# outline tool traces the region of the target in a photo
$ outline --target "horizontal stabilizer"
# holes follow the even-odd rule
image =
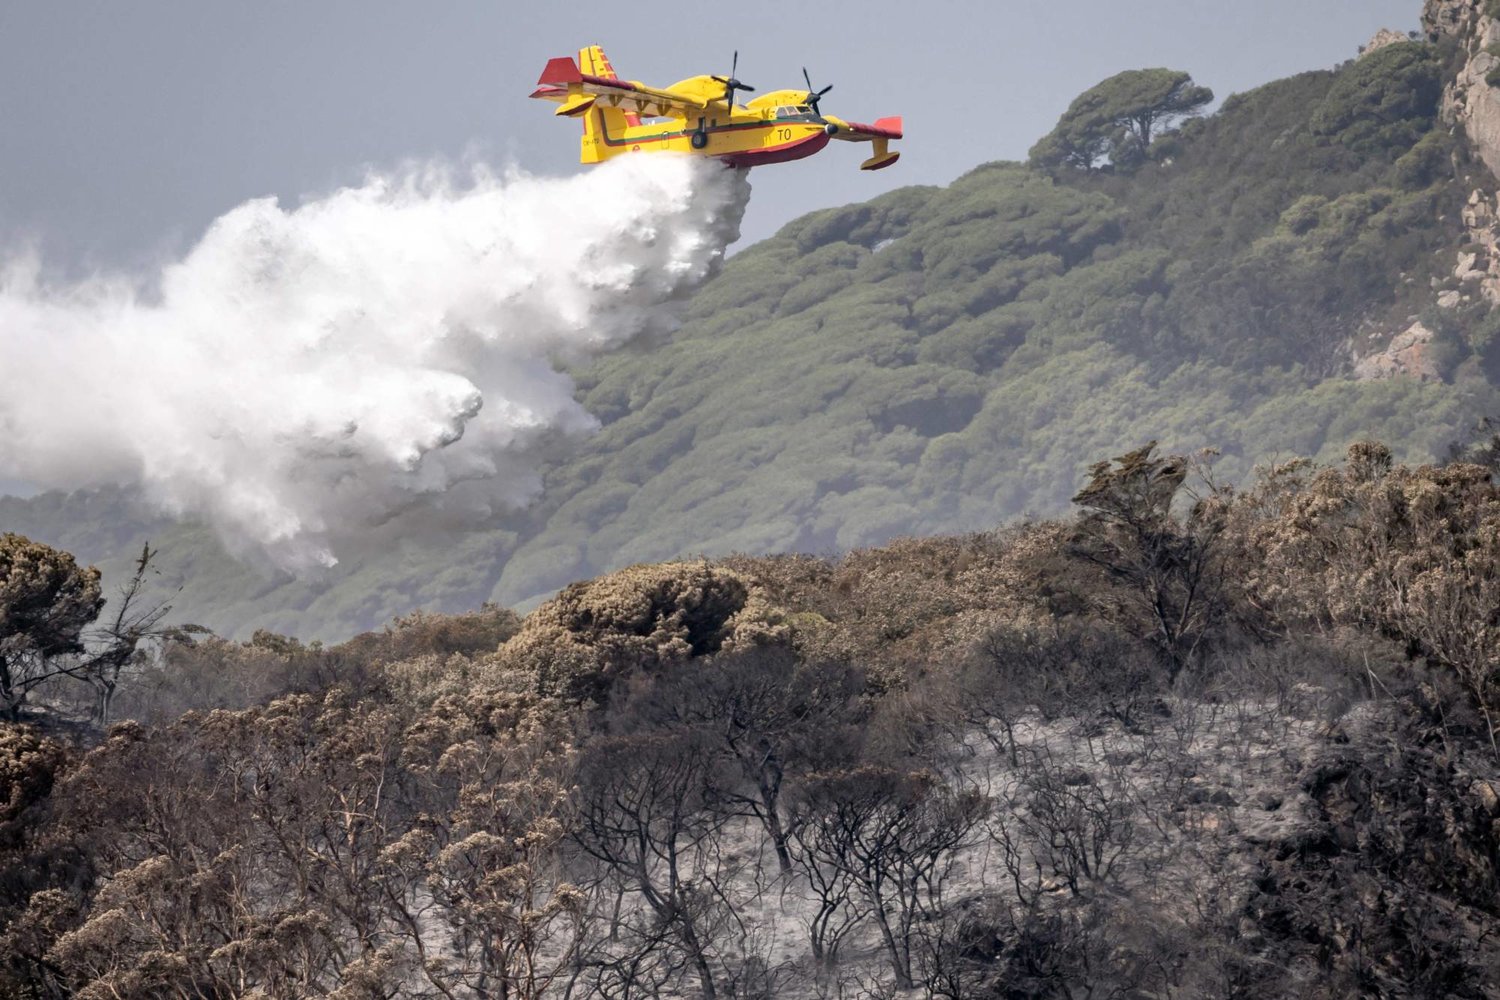
[[[827,115],[827,120],[834,126],[833,137],[844,141],[855,142],[900,140],[903,136],[903,121],[901,116],[895,116],[880,118],[873,124],[848,121]]]
[[[880,118],[872,125],[855,122],[846,122],[847,129],[856,140],[870,138],[899,139],[903,137],[902,120],[900,116]]]

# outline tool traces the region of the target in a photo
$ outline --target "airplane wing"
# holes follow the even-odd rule
[[[653,88],[635,82],[581,73],[573,58],[559,57],[549,61],[538,81],[538,88],[529,97],[560,103],[564,105],[555,114],[573,117],[581,115],[598,102],[626,111],[646,116],[683,117],[706,108],[709,102],[669,90]]]
[[[828,121],[837,126],[837,131],[832,134],[832,138],[853,142],[900,139],[903,137],[903,121],[901,116],[888,117],[877,119],[873,125],[851,122],[829,116],[824,116]]]

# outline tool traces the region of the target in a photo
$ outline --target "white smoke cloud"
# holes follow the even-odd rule
[[[216,220],[196,247],[149,283],[105,277],[63,287],[41,281],[35,259],[21,259],[0,271],[0,474],[63,490],[123,483],[172,515],[206,519],[238,552],[263,552],[293,571],[333,564],[340,548],[393,518],[466,517],[525,502],[536,492],[535,457],[546,441],[591,429],[594,421],[572,398],[573,384],[552,365],[584,359],[671,324],[671,304],[713,272],[737,231],[750,189],[742,174],[693,157],[625,157],[564,180],[481,174],[458,186],[443,170],[377,179],[286,211],[271,199],[249,201]]]

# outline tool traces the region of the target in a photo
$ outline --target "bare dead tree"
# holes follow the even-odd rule
[[[763,828],[784,874],[793,868],[782,796],[788,778],[846,761],[861,712],[856,700],[862,684],[858,672],[841,663],[805,663],[785,647],[767,647],[719,655],[706,662],[693,662],[640,681],[618,713],[628,725],[689,728],[709,742],[705,746],[731,766],[712,770],[711,804],[729,814],[753,817]]]
[[[96,724],[103,726],[110,724],[113,704],[123,671],[139,657],[145,647],[170,641],[191,644],[195,635],[209,634],[209,630],[193,624],[173,625],[162,624],[173,607],[164,601],[150,602],[144,595],[149,576],[156,572],[153,563],[160,551],[144,543],[130,580],[121,589],[115,605],[115,612],[85,635],[91,651],[78,663],[73,675],[89,684],[94,693],[93,717]]]
[[[869,915],[869,904],[858,891],[851,872],[852,865],[832,862],[819,849],[842,850],[842,841],[827,838],[821,828],[804,822],[806,815],[804,811],[793,826],[792,839],[797,849],[795,855],[798,869],[804,877],[813,896],[814,908],[806,920],[809,943],[819,980],[826,979],[838,963],[840,947],[849,936]]]
[[[1013,781],[1001,791],[985,829],[998,851],[1019,903],[1033,908],[1048,889],[1065,888],[1072,896],[1079,896],[1089,884],[1107,881],[1116,876],[1135,843],[1137,802],[1129,786],[1117,775],[1097,776],[1055,760],[1045,749],[1025,754]]]
[[[966,845],[989,807],[988,800],[976,791],[955,792],[940,784],[929,772],[906,773],[875,766],[810,777],[804,786],[799,824],[807,829],[801,837],[814,860],[845,873],[864,897],[879,931],[899,989],[913,986],[913,929],[918,921],[942,912],[944,888],[951,874],[957,850]]]
[[[643,903],[649,920],[631,927],[636,962],[646,962],[651,951],[667,946],[677,949],[693,972],[702,995],[710,1000],[719,996],[721,957],[714,937],[736,919],[723,883],[725,878],[717,842],[726,820],[723,814],[705,807],[716,761],[711,745],[698,733],[656,733],[598,737],[586,748],[580,774],[582,784],[576,841],[582,851],[618,874]]]
[[[1081,772],[1069,772],[1048,763],[1039,764],[1028,780],[1029,800],[1027,804],[1030,825],[1037,835],[1036,846],[1040,861],[1077,896],[1084,882],[1103,882],[1114,876],[1135,839],[1132,818],[1134,804],[1129,795]]]
[[[921,984],[931,997],[947,1000],[967,1000],[971,997],[993,995],[998,964],[1007,941],[1013,937],[1012,915],[1008,906],[998,900],[978,900],[975,905],[948,908],[934,919],[924,922],[919,929],[920,946],[917,967]]]

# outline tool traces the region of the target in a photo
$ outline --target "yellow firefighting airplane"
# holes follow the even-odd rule
[[[877,170],[894,164],[901,154],[888,148],[890,140],[903,138],[901,117],[879,118],[873,126],[850,122],[820,112],[819,102],[832,86],[815,91],[805,70],[806,90],[778,90],[741,105],[734,104],[734,92],[755,90],[736,79],[737,53],[729,77],[706,75],[691,77],[662,90],[617,77],[600,45],[579,50],[577,62],[564,56],[549,61],[530,97],[561,103],[555,114],[584,120],[581,163],[596,163],[625,153],[669,150],[716,157],[738,168],[797,160],[817,153],[832,139],[873,143],[872,155],[861,164],[861,170]]]

